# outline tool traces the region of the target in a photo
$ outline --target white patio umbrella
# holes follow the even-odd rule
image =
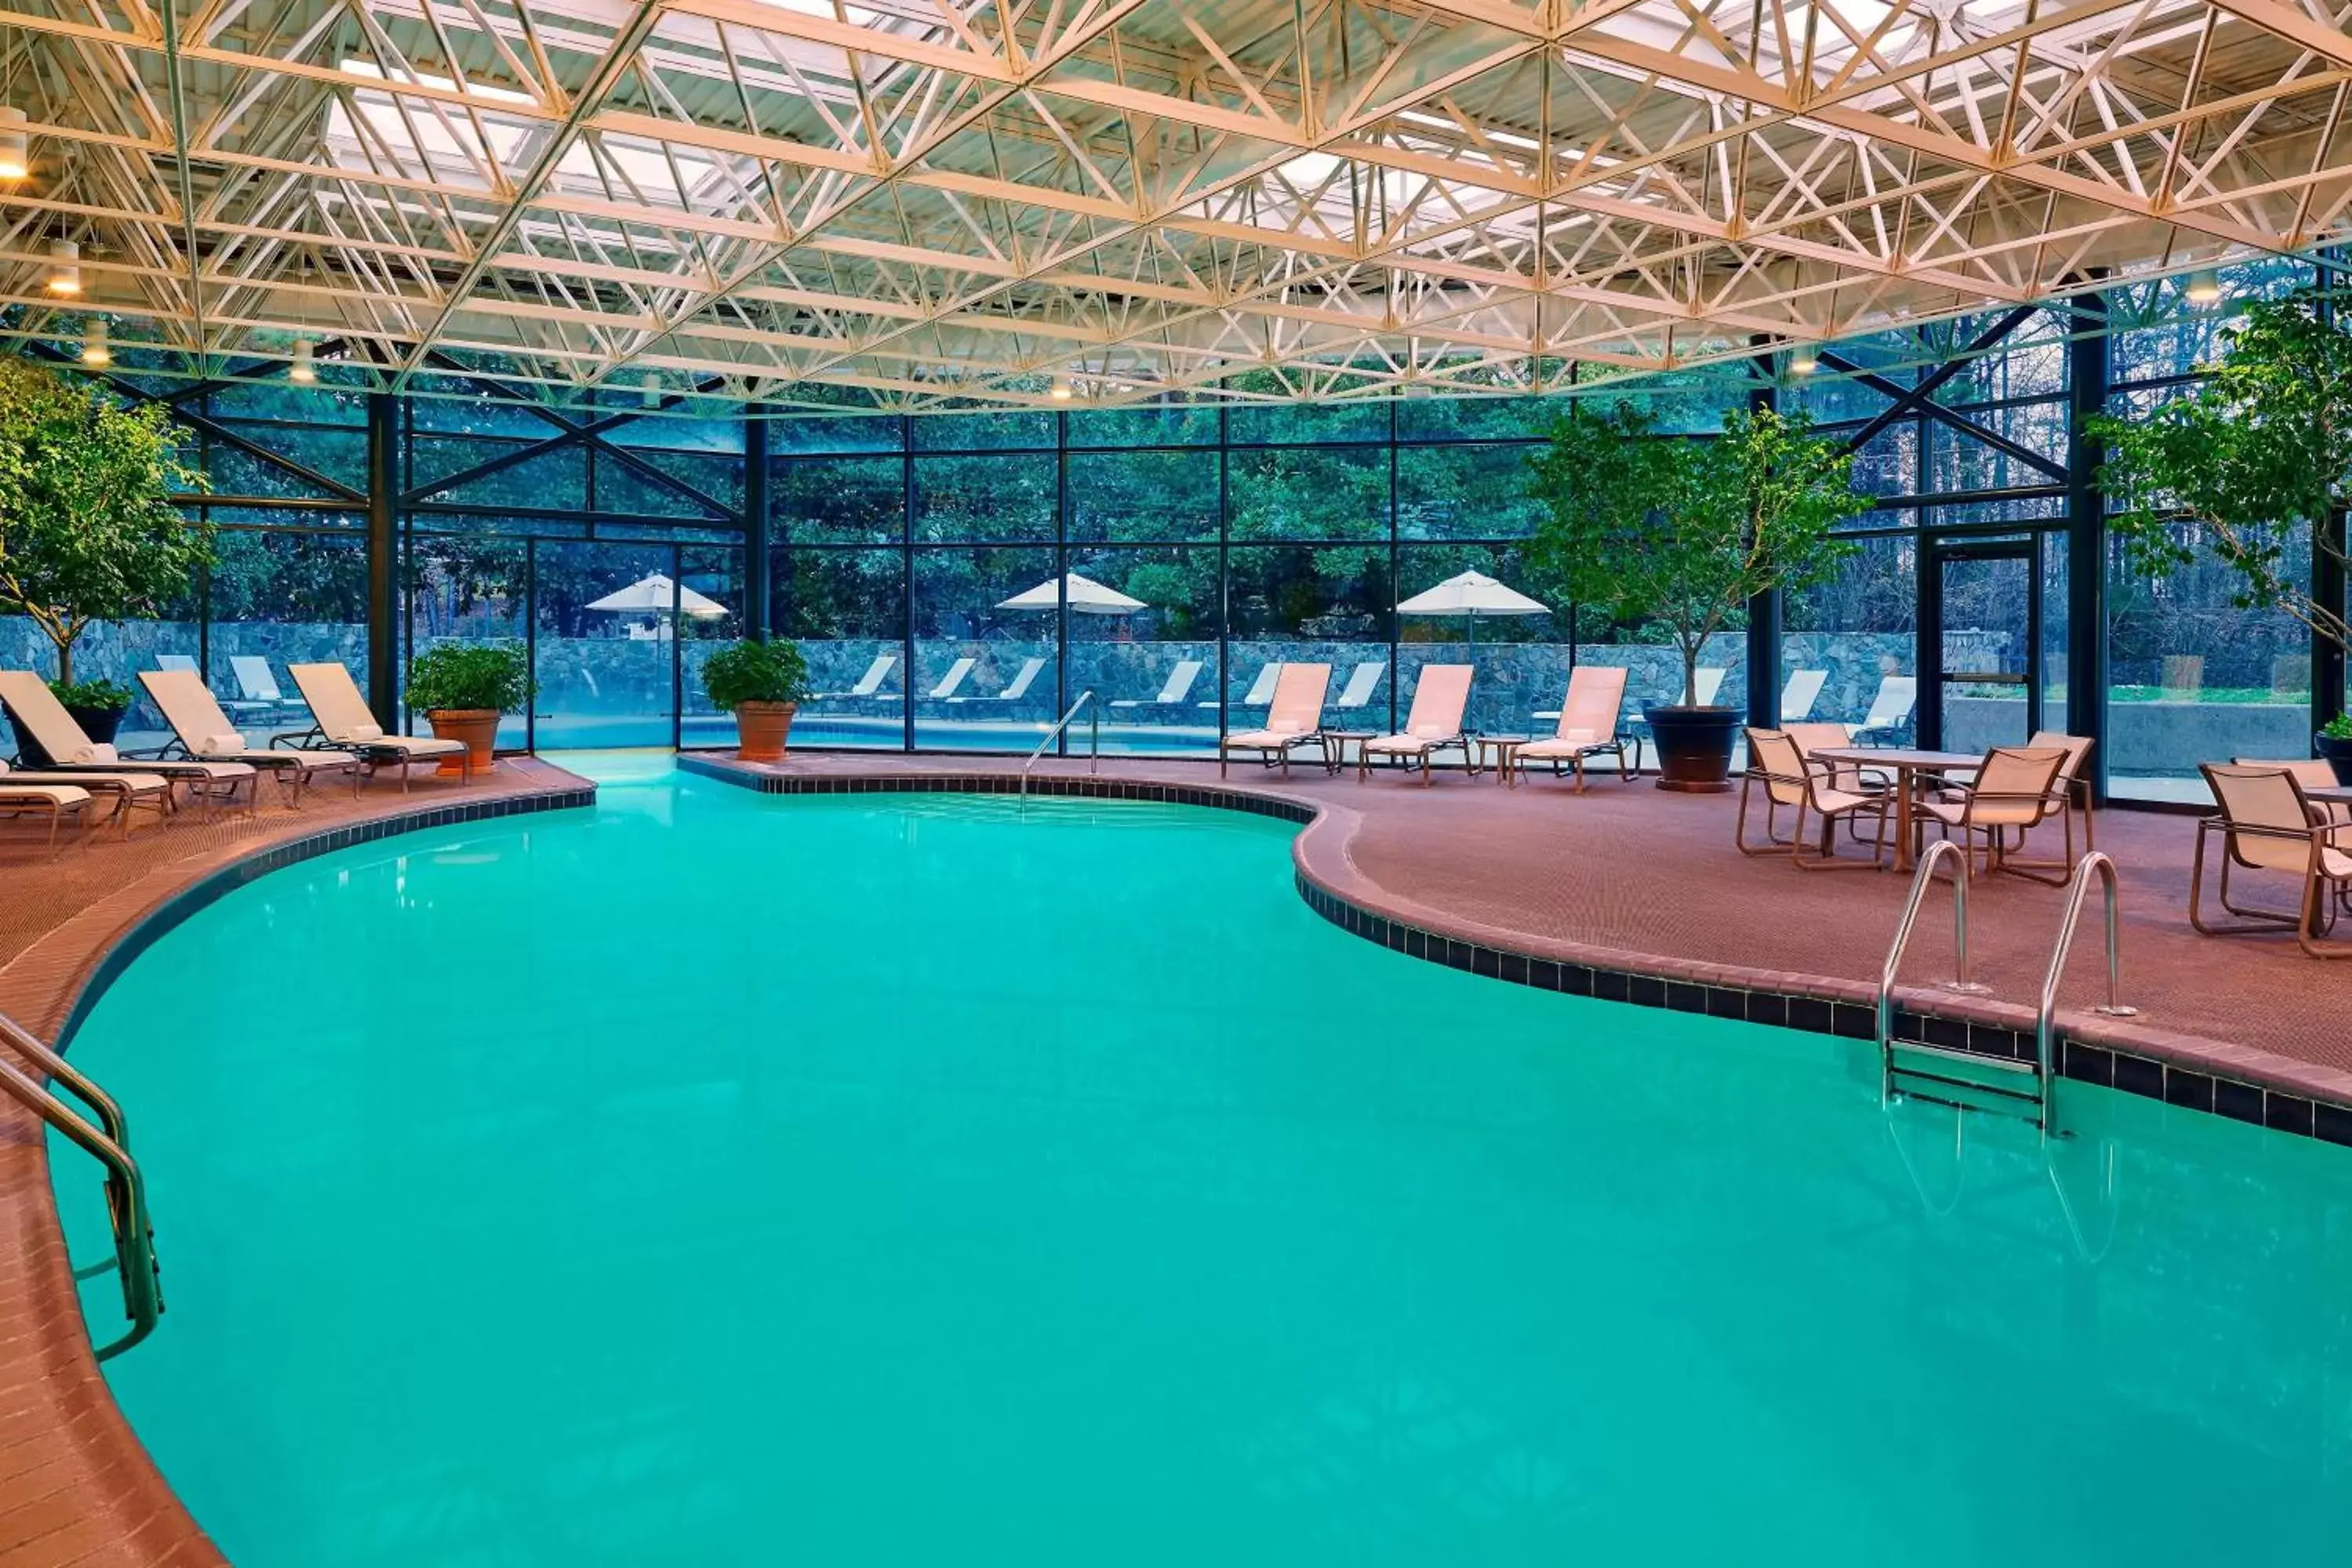
[[[1476,620],[1482,616],[1521,616],[1549,614],[1549,607],[1510,588],[1492,577],[1468,570],[1401,603],[1395,607],[1400,615],[1465,618],[1466,624],[1469,651],[1475,656]]]
[[[1049,580],[997,604],[997,609],[1052,611],[1061,606],[1066,584],[1069,609],[1073,614],[1127,615],[1150,607],[1143,602],[1073,572],[1061,578]]]
[[[586,605],[588,610],[637,614],[679,612],[703,617],[722,616],[728,613],[724,605],[689,588],[679,587],[666,574],[655,573]]]

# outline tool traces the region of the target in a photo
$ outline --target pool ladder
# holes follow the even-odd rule
[[[2037,1006],[2034,1057],[2027,1060],[1943,1047],[1896,1037],[1894,994],[1898,972],[1937,867],[1948,857],[1956,860],[1952,880],[1955,946],[1954,974],[1938,988],[1965,994],[1984,994],[1988,989],[1969,976],[1968,907],[1969,860],[1958,843],[1936,842],[1921,858],[1882,972],[1876,1000],[1875,1031],[1882,1060],[1882,1102],[1915,1099],[1959,1110],[2004,1111],[2032,1120],[2045,1139],[2054,1131],[2053,1083],[2059,1075],[2054,1025],[2057,994],[2092,880],[2102,884],[2107,965],[2106,1001],[2095,1011],[2108,1016],[2131,1017],[2137,1010],[2121,1004],[2117,879],[2114,863],[2105,853],[2094,850],[2080,858],[2070,878],[2062,918],[2045,972]]]
[[[113,1270],[121,1279],[125,1314],[131,1325],[122,1336],[94,1351],[98,1360],[104,1361],[141,1342],[152,1331],[164,1307],[142,1175],[128,1151],[127,1125],[119,1103],[100,1087],[15,1021],[0,1014],[0,1041],[38,1070],[38,1078],[12,1060],[0,1058],[0,1089],[104,1166],[106,1203],[115,1247],[113,1259],[72,1270],[77,1281]],[[54,1090],[61,1087],[92,1114],[83,1115]]]

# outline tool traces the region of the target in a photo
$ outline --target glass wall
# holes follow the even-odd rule
[[[501,405],[463,376],[431,373],[394,405],[397,657],[450,639],[513,638],[530,652],[541,694],[500,731],[508,746],[726,745],[733,727],[699,691],[707,651],[760,619],[803,644],[814,687],[794,732],[799,745],[1025,752],[1082,693],[1093,692],[1106,750],[1208,755],[1220,730],[1261,723],[1282,665],[1329,665],[1328,721],[1353,731],[1397,728],[1429,664],[1473,663],[1470,727],[1503,735],[1547,730],[1580,661],[1628,668],[1627,720],[1681,693],[1680,659],[1662,631],[1561,603],[1472,617],[1423,596],[1469,572],[1529,590],[1520,553],[1538,518],[1526,493],[1526,460],[1559,405],[1557,398],[1395,398],[1302,405],[1269,376],[1235,377],[1232,399],[1134,408],[906,416],[768,410],[755,427],[740,407],[613,398],[596,414]],[[2095,312],[2059,305],[1966,318],[1832,344],[1810,377],[1769,358],[1614,387],[1685,436],[1713,429],[1725,410],[1769,397],[1851,445],[1874,508],[1852,522],[1853,552],[1825,582],[1788,596],[1772,682],[1785,720],[1834,721],[1871,740],[1970,745],[2042,723],[2103,734],[2102,760],[2119,793],[2195,794],[2197,763],[2234,755],[2305,755],[2314,719],[2311,638],[2287,616],[2241,609],[2230,574],[2204,562],[2149,582],[2108,551],[2104,626],[2069,625],[2070,532],[2074,335],[2105,332],[2110,408],[2143,410],[2193,385],[2235,308],[2311,279],[2305,263],[2269,262],[2224,273],[2222,302],[2197,308],[2168,280],[2112,289]],[[157,620],[92,629],[79,666],[100,676],[193,661],[253,733],[301,725],[288,664],[337,658],[368,680],[368,406],[363,395],[270,383],[165,389],[213,485],[200,503],[221,529],[220,562]],[[1747,628],[1736,619],[1701,654],[1701,699],[1745,707],[1751,684]],[[2069,715],[2068,657],[2103,647],[2109,675],[2104,712]],[[0,660],[50,668],[47,647],[22,619],[0,618]],[[2007,677],[1921,691],[1920,638],[1934,635],[1944,669]],[[764,510],[761,573],[747,562],[751,506]],[[130,716],[132,744],[162,739],[144,707]],[[2280,547],[2307,572],[2311,541],[2289,535]]]

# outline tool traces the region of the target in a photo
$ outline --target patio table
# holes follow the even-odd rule
[[[1888,770],[1895,773],[1895,870],[1910,870],[1914,863],[1913,846],[1914,805],[1916,775],[1923,773],[1973,773],[1980,768],[1983,760],[1980,754],[1891,748],[1845,747],[1819,749],[1806,754],[1810,757]]]

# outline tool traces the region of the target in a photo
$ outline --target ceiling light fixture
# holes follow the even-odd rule
[[[14,181],[25,178],[29,172],[27,117],[22,110],[10,106],[0,106],[0,180]]]
[[[1056,374],[1053,379],[1049,390],[1049,396],[1054,400],[1059,402],[1068,402],[1074,397],[1074,390],[1067,376]]]
[[[1811,346],[1800,346],[1791,351],[1789,361],[1790,374],[1800,376],[1810,376],[1820,367],[1816,351]]]
[[[114,360],[110,348],[108,323],[101,318],[92,318],[86,322],[79,356],[82,364],[96,367],[111,365]]]
[[[2217,271],[2209,268],[2197,271],[2189,275],[2185,292],[2186,299],[2194,305],[2208,305],[2218,302],[2222,296]]]
[[[640,379],[641,405],[649,409],[658,409],[662,401],[662,385],[658,374],[646,373]]]
[[[288,373],[289,381],[299,384],[311,384],[317,381],[314,343],[309,339],[297,339],[293,345],[292,357]]]
[[[79,245],[71,239],[53,240],[48,248],[52,263],[46,285],[50,292],[64,295],[79,295],[82,289]]]

